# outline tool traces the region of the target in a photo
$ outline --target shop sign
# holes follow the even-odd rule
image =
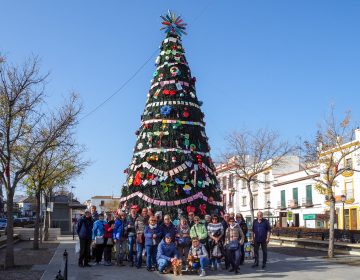
[[[316,218],[316,214],[304,214],[303,217],[304,220],[315,220]]]
[[[293,219],[293,212],[289,211],[288,213],[287,211],[287,220],[290,221]]]

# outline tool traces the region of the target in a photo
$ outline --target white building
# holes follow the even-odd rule
[[[271,199],[276,203],[276,208],[274,212],[275,216],[279,217],[278,226],[283,227],[290,226],[314,228],[320,228],[324,227],[324,223],[327,219],[327,214],[325,211],[324,205],[325,197],[314,189],[316,182],[313,178],[318,178],[320,174],[309,175],[303,170],[277,176],[276,181],[273,186],[272,195]]]
[[[119,208],[120,197],[114,196],[93,196],[90,201],[91,201],[88,205],[89,209],[92,205],[96,206],[98,214],[99,213],[103,212],[105,213],[109,211],[114,211]]]
[[[277,200],[273,200],[273,186],[276,176],[294,171],[299,171],[299,157],[295,156],[288,156],[284,163],[279,166],[267,169],[265,172],[258,174],[258,180],[266,183],[256,184],[252,185],[253,201],[255,215],[258,210],[264,211],[264,216],[270,218],[271,225],[276,223],[277,217],[274,210],[277,209]],[[249,195],[245,181],[238,179],[234,171],[234,167],[231,163],[219,165],[217,168],[218,179],[223,191],[223,203],[227,212],[231,212],[242,213],[247,222],[251,222],[251,216],[249,200]]]

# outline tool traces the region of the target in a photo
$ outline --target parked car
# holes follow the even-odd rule
[[[0,221],[0,230],[6,230],[7,224],[7,219],[5,219],[1,218]]]

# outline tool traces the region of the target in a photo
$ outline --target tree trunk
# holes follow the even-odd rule
[[[40,224],[40,220],[41,202],[41,192],[39,187],[36,191],[35,195],[36,199],[36,215],[34,227],[34,235],[33,248],[34,250],[38,250],[39,248],[39,238]]]
[[[335,199],[333,195],[331,195],[330,202],[330,216],[329,235],[329,239],[328,256],[329,258],[333,258],[334,256],[334,231],[335,213]]]
[[[15,265],[14,258],[14,240],[13,236],[14,232],[13,223],[13,202],[14,192],[7,189],[7,234],[6,247],[5,264],[5,268],[13,267]]]
[[[48,198],[45,194],[45,206],[46,212],[45,210],[44,227],[44,241],[48,241],[49,237],[49,223],[50,219],[49,218],[50,212],[47,210],[48,206]]]
[[[247,181],[247,187],[249,195],[249,199],[250,199],[249,203],[250,207],[251,220],[251,224],[253,223],[254,219],[254,209],[253,200],[253,196],[251,188],[251,182],[249,181]]]

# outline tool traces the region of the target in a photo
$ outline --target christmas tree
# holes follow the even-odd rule
[[[215,173],[215,168],[210,156],[210,149],[205,131],[204,115],[201,110],[202,102],[198,100],[195,87],[196,78],[192,77],[182,44],[181,37],[185,32],[186,25],[180,17],[169,11],[167,15],[161,16],[166,36],[160,47],[160,54],[156,59],[156,67],[148,94],[145,109],[141,117],[141,127],[136,131],[137,139],[131,164],[125,171],[127,178],[122,190],[121,204],[136,205],[140,207],[150,207],[155,211],[161,211],[174,217],[192,211],[201,216],[208,214],[218,214],[222,211],[221,192]]]

